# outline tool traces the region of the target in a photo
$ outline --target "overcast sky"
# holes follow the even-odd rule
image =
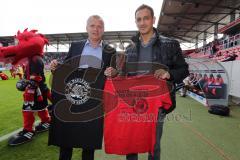
[[[139,5],[143,4],[147,4],[153,7],[157,20],[155,26],[157,25],[159,15],[161,10],[162,0],[43,0],[39,1],[29,0],[2,0],[0,3],[0,36],[11,36],[16,34],[17,30],[23,30],[28,27],[30,29],[38,29],[41,33],[45,34],[58,33],[64,33],[85,32],[85,27],[87,18],[91,15],[96,14],[101,15],[105,22],[105,31],[115,31],[132,30],[136,30],[134,19],[134,14],[135,10]]]

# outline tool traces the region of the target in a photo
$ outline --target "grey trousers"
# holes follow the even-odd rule
[[[161,153],[160,143],[162,135],[163,129],[164,120],[166,116],[166,114],[162,112],[162,109],[159,109],[157,122],[156,125],[156,142],[154,146],[154,152],[152,156],[149,152],[148,159],[149,160],[160,160],[160,151]],[[132,153],[134,154],[130,154],[126,155],[126,160],[138,160],[138,154],[136,153]]]

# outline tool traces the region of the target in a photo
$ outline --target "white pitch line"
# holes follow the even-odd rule
[[[18,129],[12,132],[0,137],[0,142],[1,142],[7,139],[21,131],[23,128],[19,128],[21,129]],[[40,121],[39,120],[34,123],[35,125],[39,123]]]

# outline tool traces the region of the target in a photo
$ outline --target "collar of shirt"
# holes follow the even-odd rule
[[[93,48],[91,43],[90,42],[88,38],[85,44],[85,47],[87,45]],[[102,48],[103,42],[103,41],[102,39],[96,48],[98,47]]]
[[[156,33],[154,33],[150,39],[147,44],[144,44],[142,39],[140,35],[139,40],[141,41],[141,45],[144,47],[146,47],[153,43],[155,41],[156,37]]]

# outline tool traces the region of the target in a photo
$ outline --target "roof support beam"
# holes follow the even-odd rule
[[[195,45],[195,49],[199,48],[198,47],[198,37],[197,35]]]
[[[236,20],[236,16],[235,12],[231,13],[230,14],[230,23]]]
[[[165,30],[160,30],[160,32],[165,32],[163,33],[168,32],[174,33],[175,32],[181,33],[192,32],[188,30],[171,30],[173,31]],[[197,32],[202,33],[204,31],[191,31],[193,32]]]
[[[196,1],[190,0],[170,0],[173,1],[182,2],[182,6],[183,5],[187,4],[185,5],[191,4],[195,5],[195,7],[199,6],[200,5],[213,7],[218,8],[220,8],[234,10],[240,10],[238,7],[233,7],[222,5],[219,4],[221,3],[215,4],[217,5],[209,3],[205,3],[201,1],[195,0]]]
[[[189,25],[190,26],[195,24],[191,23],[180,23],[182,22],[178,23],[178,25],[185,25],[185,26]],[[174,24],[170,23],[162,23],[159,25],[166,26],[171,26]],[[208,23],[202,23],[198,24],[199,26],[202,25],[202,26],[207,25],[211,25]]]
[[[207,43],[206,38],[207,40],[207,34],[208,33],[204,32],[203,37],[203,45],[204,47]]]
[[[200,16],[204,14],[207,15],[220,15],[233,14],[230,12],[218,12],[204,13],[166,13],[162,12],[161,15],[164,16],[164,15],[167,16],[183,16],[187,14],[188,15],[192,15],[197,16],[195,15],[200,15]]]
[[[175,33],[176,36],[181,37],[192,39],[195,39],[196,37],[189,36],[185,35],[181,35],[177,34],[177,36]],[[204,40],[199,38],[198,38],[198,40]],[[170,32],[169,34],[171,34]]]
[[[217,40],[218,38],[218,25],[216,23],[214,26],[214,40]]]
[[[183,19],[186,19],[195,21],[208,23],[213,24],[217,24],[215,23],[222,25],[227,25],[225,23],[215,22],[210,21],[201,19],[192,18],[184,16],[180,16],[182,15],[178,16],[174,16],[175,18],[179,17]]]
[[[181,27],[177,27],[175,28],[179,31],[187,31],[192,32],[190,31],[197,32],[204,32],[204,31],[193,29],[185,28]],[[206,33],[212,34],[214,33],[208,32]]]
[[[182,37],[175,35],[169,34],[165,34],[166,36],[175,38],[186,42],[191,43],[191,41],[187,39],[186,39],[183,37]]]

